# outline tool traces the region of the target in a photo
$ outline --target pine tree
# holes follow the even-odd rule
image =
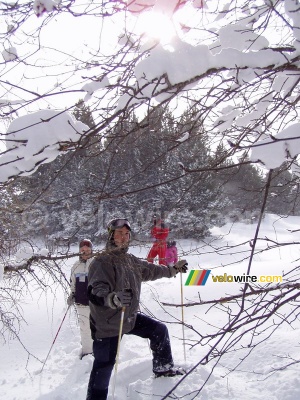
[[[299,212],[298,179],[297,177],[293,176],[289,170],[289,164],[287,163],[278,168],[273,170],[272,173],[272,177],[270,187],[270,194],[268,198],[267,207],[267,211],[273,213],[280,215],[294,215]]]

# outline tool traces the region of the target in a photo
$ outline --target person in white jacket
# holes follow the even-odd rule
[[[67,300],[67,304],[70,305],[74,304],[77,312],[80,330],[82,351],[81,354],[81,358],[93,352],[93,342],[91,335],[89,317],[90,313],[89,304],[89,300],[87,296],[88,274],[90,265],[92,261],[92,243],[89,239],[85,239],[80,242],[79,247],[80,256],[78,261],[76,261],[71,270],[70,282],[71,292]]]

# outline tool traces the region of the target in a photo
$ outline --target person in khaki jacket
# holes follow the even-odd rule
[[[93,349],[93,341],[91,337],[89,317],[90,316],[89,301],[87,296],[88,274],[90,265],[92,261],[92,243],[89,239],[85,239],[80,242],[79,247],[80,256],[78,261],[76,261],[71,270],[70,282],[71,292],[67,300],[67,304],[70,305],[74,304],[77,312],[81,338],[81,343],[82,349],[80,358],[92,353]]]
[[[117,352],[121,317],[123,314],[122,334],[134,335],[149,339],[152,352],[152,367],[155,377],[170,377],[183,374],[182,369],[174,367],[170,341],[168,330],[166,325],[140,312],[139,305],[142,282],[151,281],[162,278],[172,278],[179,272],[187,272],[187,260],[180,260],[172,267],[150,263],[127,253],[131,234],[131,226],[126,218],[115,218],[108,225],[108,239],[105,250],[95,256],[89,270],[88,281],[88,295],[90,302],[90,315],[92,336],[94,340],[93,351],[95,358],[90,376],[86,400],[107,400],[109,383]]]

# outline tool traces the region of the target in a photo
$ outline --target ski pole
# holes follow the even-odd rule
[[[184,359],[186,363],[186,358],[185,341],[184,324],[184,316],[183,299],[183,287],[182,272],[180,272],[180,277],[181,295],[181,308],[182,326],[182,331],[183,341]]]
[[[69,305],[65,313],[61,323],[56,334],[52,344],[46,358],[44,362],[41,370],[40,372],[41,374],[46,363],[51,351],[54,344],[56,340],[62,326],[68,312],[71,306],[72,305]]]
[[[114,396],[116,383],[116,380],[118,365],[119,360],[120,344],[122,336],[123,324],[124,320],[125,308],[123,305],[121,313],[121,317],[119,331],[118,340],[116,357],[114,373],[113,381],[112,396],[113,400],[114,400]]]

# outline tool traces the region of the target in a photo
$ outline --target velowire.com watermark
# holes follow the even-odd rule
[[[190,270],[189,274],[185,283],[185,286],[204,286],[207,282],[210,275],[212,283],[232,283],[230,282],[237,283],[281,283],[283,279],[281,275],[248,275],[244,273],[240,275],[227,274],[227,273],[216,275],[211,274],[211,270]]]

